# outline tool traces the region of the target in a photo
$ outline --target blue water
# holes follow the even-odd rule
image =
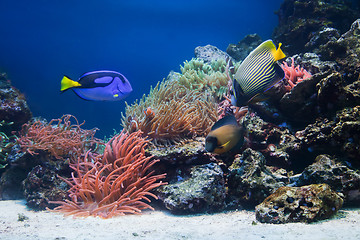
[[[64,114],[73,114],[81,121],[86,121],[85,128],[100,127],[98,137],[113,134],[113,129],[120,130],[121,114],[125,107],[124,102],[94,102],[81,100],[71,90],[60,95],[60,81],[63,75],[76,79],[85,72],[105,69],[118,71],[124,74],[132,84],[134,91],[126,100],[129,104],[149,92],[150,87],[167,76],[171,70],[179,71],[179,65],[193,57],[195,47],[211,44],[225,51],[229,43],[237,43],[247,34],[258,33],[264,40],[270,38],[274,28],[278,23],[277,17],[273,12],[279,9],[282,0],[255,0],[251,1],[229,0],[162,0],[127,0],[96,0],[40,0],[28,1],[0,0],[0,72],[6,72],[13,85],[23,92],[34,115],[50,119],[60,117]]]

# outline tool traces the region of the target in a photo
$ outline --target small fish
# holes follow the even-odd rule
[[[263,94],[275,84],[284,78],[285,74],[281,67],[275,62],[286,57],[280,48],[281,46],[281,42],[277,50],[272,40],[267,40],[261,44],[248,55],[241,64],[235,74],[233,84],[232,104],[239,107],[252,103],[266,100],[268,98]]]
[[[130,82],[126,79],[124,75],[114,71],[109,71],[104,70],[91,72],[86,73],[79,78],[78,81],[74,81],[66,76],[64,76],[61,82],[61,92],[71,89],[81,98],[86,100],[103,101],[117,101],[125,98],[132,92],[132,88]]]
[[[213,152],[218,154],[222,154],[229,151],[240,148],[244,142],[244,128],[239,125],[236,119],[233,115],[227,115],[216,122],[212,127],[210,132],[206,138],[205,143],[205,149],[209,152]]]

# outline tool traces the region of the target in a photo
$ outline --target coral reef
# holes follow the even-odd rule
[[[204,165],[198,165],[191,168],[189,176],[178,181],[161,187],[157,190],[159,197],[163,202],[166,208],[172,212],[178,214],[198,213],[220,211],[224,209],[225,190],[224,183],[223,172],[217,164],[213,163],[211,163]]]
[[[294,60],[294,58],[291,58],[291,64],[289,64],[285,61],[283,62],[281,66],[285,73],[285,78],[290,86],[289,91],[299,82],[310,77],[312,75],[303,68],[299,68],[301,67],[299,65],[295,67]]]
[[[243,119],[243,123],[247,131],[248,145],[254,150],[261,152],[266,158],[266,164],[270,166],[274,166],[286,168],[289,168],[291,164],[290,155],[296,152],[300,149],[300,141],[292,134],[288,128],[284,127],[280,127],[274,124],[267,122],[260,118],[258,114],[252,111],[248,111],[250,112]]]
[[[336,30],[329,29],[313,33],[311,43],[307,48],[313,48],[315,53],[299,53],[284,60],[283,67],[286,73],[286,78],[289,83],[281,82],[269,91],[270,101],[251,105],[245,109],[235,111],[239,121],[246,129],[246,149],[239,155],[213,155],[204,153],[198,138],[192,138],[171,148],[155,146],[149,149],[149,154],[154,154],[161,160],[159,166],[167,171],[171,189],[166,192],[166,197],[161,197],[165,206],[173,212],[180,213],[190,213],[189,208],[194,206],[190,200],[187,206],[186,201],[179,197],[178,187],[185,188],[191,180],[191,185],[198,186],[200,178],[192,178],[190,172],[195,168],[209,162],[216,162],[221,168],[224,174],[226,194],[223,206],[227,209],[252,208],[278,189],[287,186],[300,186],[316,183],[322,184],[327,183],[336,190],[344,194],[346,202],[353,203],[358,199],[359,188],[357,174],[352,168],[359,168],[359,164],[355,160],[358,156],[358,134],[357,123],[359,119],[356,105],[359,94],[357,81],[352,74],[356,73],[355,67],[346,67],[351,61],[340,64],[333,58],[324,59],[321,53],[323,45],[330,41],[334,41],[340,36]],[[184,64],[182,74],[173,74],[173,79],[181,80],[182,85],[189,89],[203,91],[209,90],[204,83],[202,76],[208,72],[202,61],[194,59]],[[332,154],[345,160],[350,167],[346,167],[338,163],[320,164],[316,156],[325,153]],[[218,107],[218,116],[222,116],[227,112],[234,112],[226,95],[223,100],[217,99]],[[202,50],[207,54],[202,54],[206,60],[210,56],[218,56],[218,50],[207,47]],[[233,48],[233,53],[228,52],[233,58],[241,56],[241,50]],[[342,59],[354,56],[354,51],[347,50]],[[346,36],[354,41],[358,41],[353,31]],[[308,216],[307,222],[314,221],[319,218]],[[350,49],[350,40],[344,43]],[[333,178],[327,177],[333,171]],[[321,218],[332,214],[324,214]],[[341,186],[340,181],[345,181]],[[214,51],[213,55],[209,52]]]
[[[260,153],[250,149],[246,149],[239,158],[235,158],[233,163],[229,168],[227,183],[229,194],[236,205],[251,208],[260,203],[276,189],[283,186],[289,181],[287,176],[282,176],[271,171],[272,170],[265,165],[265,157]]]
[[[353,204],[360,200],[360,174],[346,166],[345,164],[336,159],[332,159],[327,155],[320,155],[315,159],[314,163],[305,168],[305,170],[298,176],[293,176],[294,182],[296,186],[302,186],[312,184],[318,184],[325,183],[329,185],[335,192],[341,193],[345,196],[344,203]]]
[[[273,38],[276,42],[280,42],[284,43],[284,49],[291,54],[313,50],[308,42],[313,41],[314,35],[319,35],[320,32],[329,27],[337,29],[340,33],[344,33],[358,15],[355,8],[350,1],[316,0],[312,1],[302,0],[286,0],[281,4],[280,8],[277,12],[279,19],[279,23],[273,33]],[[308,46],[307,50],[304,46]]]
[[[359,145],[360,141],[360,105],[353,108],[347,108],[337,113],[334,121],[331,121],[326,118],[324,119],[318,119],[314,124],[310,124],[303,130],[296,133],[297,137],[300,141],[301,148],[306,149],[311,149],[312,152],[319,153],[335,154],[339,156],[345,156],[355,167],[359,167],[360,165],[359,161],[360,157]]]
[[[326,219],[332,216],[342,207],[343,199],[326,184],[313,184],[308,186],[298,187],[282,187],[278,189],[264,200],[261,204],[257,205],[255,209],[256,213],[256,219],[261,222],[266,223],[273,223],[277,224],[281,223],[298,222],[304,222],[308,223],[323,219]]]
[[[211,161],[211,155],[207,154],[204,146],[205,139],[202,137],[198,137],[193,139],[184,141],[175,145],[177,147],[157,146],[153,145],[148,147],[145,151],[149,154],[160,160],[162,164],[171,165],[182,165],[199,164],[203,164],[207,163]]]
[[[227,81],[226,74],[220,71],[225,71],[224,62],[215,62],[211,64],[206,64],[201,60],[194,59],[189,62],[185,62],[183,67],[181,68],[182,74],[173,74],[169,76],[172,78],[161,82],[155,88],[151,89],[149,94],[145,96],[138,102],[126,107],[125,116],[123,116],[122,124],[125,130],[131,132],[140,130],[147,136],[151,138],[156,145],[169,144],[198,136],[206,136],[214,122],[217,120],[217,105],[214,96],[216,91],[220,91],[220,95],[226,90],[221,90],[221,85],[227,86]]]
[[[58,119],[54,119],[48,123],[38,120],[31,123],[24,124],[14,145],[8,153],[6,159],[8,166],[1,175],[0,184],[0,199],[17,199],[25,197],[30,205],[37,209],[43,209],[49,204],[49,200],[60,200],[64,187],[56,182],[44,182],[37,180],[41,174],[46,179],[51,179],[58,175],[66,177],[70,176],[69,163],[74,160],[84,152],[90,149],[96,151],[98,146],[103,143],[94,137],[96,129],[88,130],[81,129],[82,124],[79,124],[75,117],[70,115],[66,115]],[[25,179],[24,189],[22,183]]]
[[[353,22],[357,13],[349,1],[325,1],[285,0],[278,12],[280,26],[273,32],[275,42],[282,42],[284,51],[289,57],[282,62],[286,78],[266,91],[268,100],[241,108],[232,107],[230,97],[231,76],[244,58],[263,41],[257,34],[248,35],[237,44],[229,44],[226,53],[210,45],[195,48],[195,58],[184,62],[179,72],[172,72],[139,100],[127,106],[122,121],[123,131],[114,137],[105,145],[94,137],[95,129],[83,131],[82,126],[71,114],[48,122],[39,120],[28,122],[31,115],[21,94],[12,88],[3,76],[0,77],[1,93],[5,99],[0,112],[6,117],[0,118],[0,199],[26,198],[29,206],[35,209],[53,208],[68,215],[109,217],[131,213],[139,213],[144,209],[153,209],[150,200],[154,199],[175,215],[220,211],[226,209],[256,209],[257,219],[261,222],[281,223],[294,222],[311,222],[331,217],[344,203],[359,207],[360,197],[360,90],[360,19]],[[239,154],[232,152],[219,155],[205,152],[204,140],[215,121],[232,112],[240,125],[246,129],[244,145]],[[11,117],[9,110],[21,109],[22,117]],[[14,130],[19,134],[16,142],[10,135]]]
[[[159,160],[153,160],[152,156],[146,158],[144,150],[148,143],[148,141],[141,137],[142,132],[138,131],[130,134],[123,132],[111,139],[106,145],[103,155],[92,154],[90,151],[86,152],[85,156],[79,157],[76,163],[70,164],[73,171],[72,178],[66,181],[70,186],[69,195],[72,200],[58,201],[53,201],[52,204],[61,204],[53,210],[55,211],[62,212],[67,215],[82,216],[98,216],[102,218],[109,218],[118,215],[123,215],[127,213],[139,213],[144,209],[154,209],[144,201],[150,202],[149,197],[158,198],[149,191],[164,184],[165,183],[157,181],[164,178],[166,174],[156,175],[150,168]]]
[[[231,57],[237,61],[241,61],[245,59],[249,53],[262,43],[262,41],[261,37],[257,34],[251,34],[246,36],[240,41],[236,44],[229,44],[226,50],[226,51]]]
[[[12,136],[8,137],[4,132],[0,132],[0,169],[4,169],[8,164],[7,161],[7,157],[15,143],[15,136]],[[0,125],[1,127],[1,122]]]
[[[8,134],[12,131],[17,131],[21,126],[23,124],[30,120],[32,116],[32,114],[29,108],[25,99],[24,95],[20,93],[17,89],[12,86],[9,80],[8,81],[5,74],[0,73],[0,100],[1,98],[0,107],[0,121],[4,123],[11,123],[11,130],[5,133]]]
[[[52,201],[61,201],[69,198],[67,192],[69,188],[67,184],[63,181],[58,178],[56,172],[40,165],[37,165],[29,172],[26,179],[22,182],[24,190],[24,195],[27,202],[27,206],[33,209],[38,210],[42,210],[47,208],[45,207],[54,208],[56,204],[51,204]]]
[[[324,44],[319,46],[319,54],[321,54],[323,60],[331,61],[335,61],[340,66],[339,71],[343,76],[346,82],[351,83],[359,79],[360,69],[359,71],[360,57],[360,41],[359,37],[360,25],[360,19],[355,20],[350,27],[350,29],[339,38],[331,40]]]
[[[271,96],[268,102],[251,105],[244,111],[239,111],[239,120],[246,129],[246,146],[250,148],[239,155],[214,156],[207,158],[201,152],[198,147],[191,148],[168,150],[158,148],[156,153],[162,160],[173,179],[179,179],[180,184],[188,171],[203,160],[217,162],[224,172],[226,189],[225,208],[232,209],[245,207],[250,209],[281,187],[295,185],[299,187],[315,183],[327,183],[336,190],[344,194],[346,203],[354,203],[359,196],[359,190],[357,173],[350,168],[359,168],[359,164],[355,160],[358,156],[358,134],[357,123],[359,119],[357,112],[358,85],[354,74],[357,70],[352,67],[347,67],[350,62],[350,56],[355,56],[354,50],[350,50],[350,41],[344,42],[348,50],[345,54],[349,60],[340,64],[333,58],[324,59],[322,55],[316,55],[323,50],[322,46],[329,41],[335,41],[340,35],[334,30],[328,29],[313,35],[312,43],[306,48],[318,48],[312,53],[302,53],[289,57],[283,64],[289,84],[280,83],[268,92]],[[329,162],[320,163],[316,155],[324,153],[334,154],[339,157],[343,157],[351,167],[347,167],[338,163]],[[219,104],[218,116],[222,116],[225,112],[232,111],[227,98]],[[308,222],[331,216],[330,212],[316,217],[309,215],[303,218],[298,214],[297,220]],[[179,199],[176,191],[169,192],[166,199]],[[358,41],[353,31],[345,35],[354,41]],[[197,62],[193,61],[189,68],[198,69]],[[336,209],[340,208],[340,200],[336,200]],[[182,206],[184,213],[189,212],[186,206]],[[188,147],[194,140],[189,140]],[[238,57],[242,51],[238,49]],[[191,155],[187,150],[194,151]],[[180,155],[176,156],[178,150]],[[198,180],[194,177],[192,181]]]
[[[229,55],[224,52],[220,50],[216,47],[211,45],[208,45],[204,46],[199,46],[195,48],[194,52],[195,58],[200,59],[201,59],[205,62],[203,63],[208,63],[220,61],[225,61],[226,59]]]

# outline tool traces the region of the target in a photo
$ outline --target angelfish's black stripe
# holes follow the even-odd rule
[[[275,76],[275,71],[274,73],[268,76],[265,76],[260,79],[259,78],[258,84],[253,84],[249,91],[248,90],[247,95],[253,95],[258,93],[264,91],[267,86],[271,83]]]
[[[252,88],[254,85],[261,84],[264,77],[265,76],[271,75],[272,70],[272,65],[273,64],[264,62],[265,63],[256,67],[255,67],[244,76],[245,79],[247,79],[246,89],[248,90]]]
[[[267,65],[267,62],[269,62],[269,60],[266,55],[262,54],[263,55],[256,55],[256,57],[248,59],[250,60],[245,63],[246,64],[244,69],[241,69],[241,80],[244,80],[244,87],[249,87],[249,85],[255,77],[253,76],[256,75],[261,74],[261,66]]]
[[[241,70],[239,78],[239,83],[244,91],[245,95],[250,95],[255,94],[264,90],[267,86],[273,79],[275,75],[275,70],[273,64],[274,62],[273,57],[269,51],[262,51],[254,55],[247,59],[246,63],[244,63],[245,67]]]

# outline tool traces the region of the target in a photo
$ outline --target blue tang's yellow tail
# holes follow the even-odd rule
[[[64,91],[73,87],[77,87],[81,86],[81,84],[77,82],[72,80],[66,76],[65,75],[61,81],[61,89],[59,90]]]

